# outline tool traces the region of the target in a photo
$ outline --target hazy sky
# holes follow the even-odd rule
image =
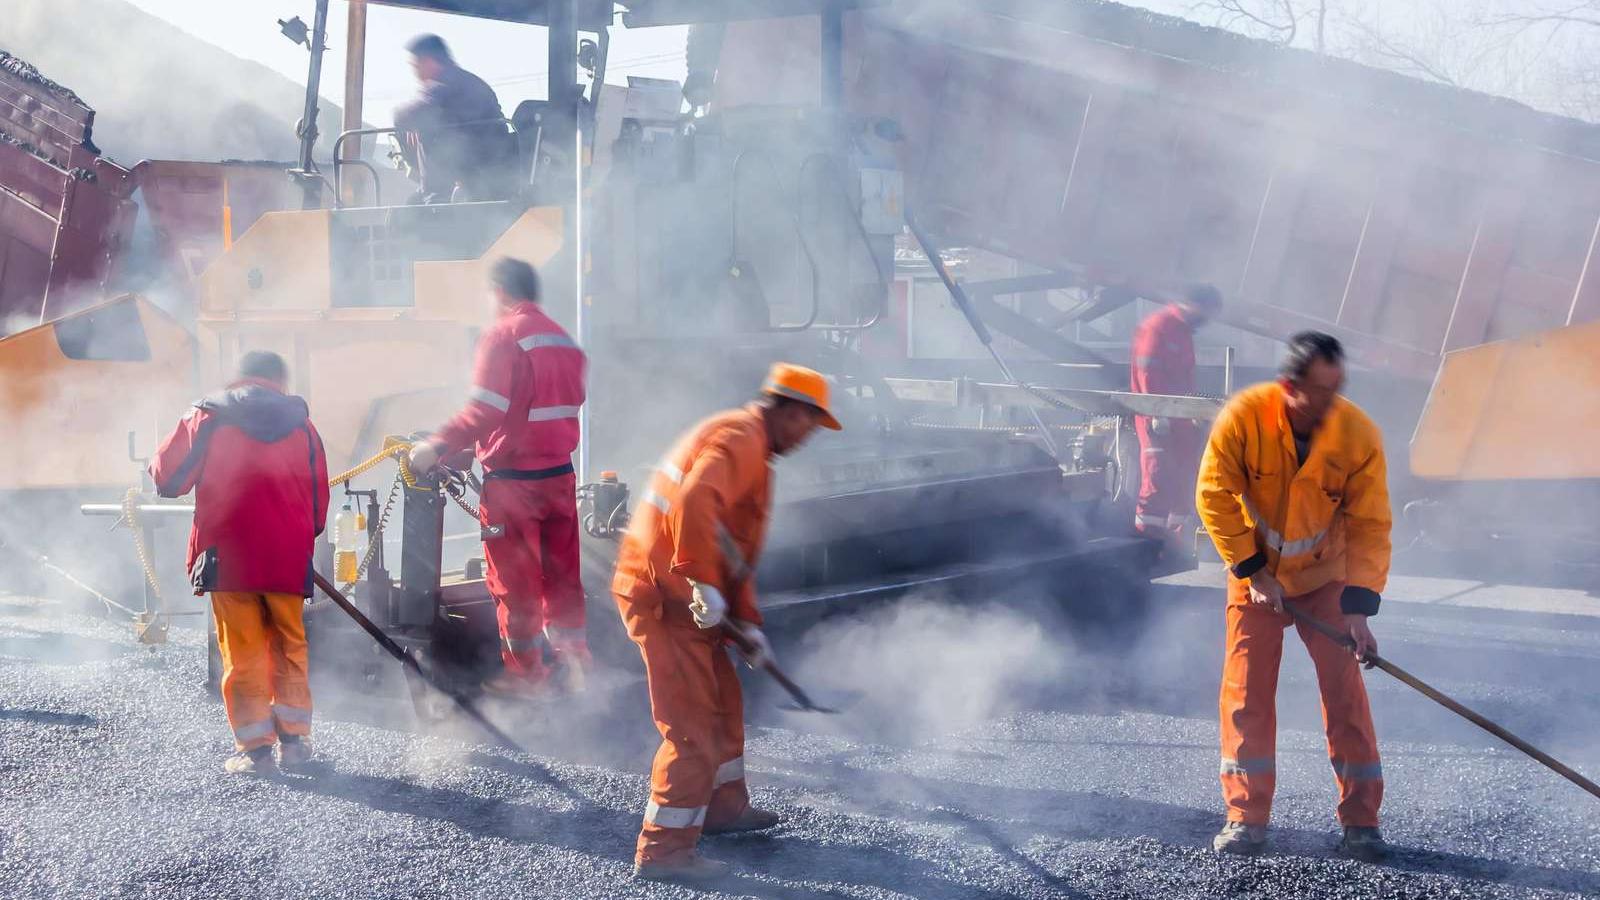
[[[402,46],[410,37],[423,32],[439,33],[450,45],[459,62],[493,84],[507,112],[523,100],[544,97],[546,72],[545,29],[369,4],[364,120],[375,125],[389,125],[392,108],[413,94],[416,86]],[[280,34],[276,20],[300,16],[310,27],[316,5],[308,0],[130,0],[131,3],[237,56],[257,61],[303,85],[307,74],[308,55],[304,47],[294,45]],[[613,29],[608,81],[621,84],[629,74],[683,79],[685,28]],[[324,59],[323,94],[336,102],[342,101],[347,2],[332,0],[329,12],[329,50]]]

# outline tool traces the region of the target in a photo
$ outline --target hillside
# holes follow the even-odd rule
[[[303,87],[258,63],[240,59],[120,0],[5,0],[6,14],[0,16],[0,47],[32,63],[43,75],[70,88],[96,111],[94,140],[104,153],[127,166],[145,158],[290,160],[298,156],[294,128],[303,103]],[[325,155],[339,129],[340,111],[325,100],[321,106],[319,151]]]

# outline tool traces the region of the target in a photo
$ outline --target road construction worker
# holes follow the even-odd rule
[[[435,34],[421,34],[406,45],[420,89],[418,97],[396,110],[393,117],[402,156],[419,187],[415,200],[426,203],[442,203],[466,199],[501,199],[506,192],[504,175],[514,152],[513,138],[507,130],[499,101],[493,89],[479,77],[456,64],[447,44]]]
[[[229,773],[269,774],[279,764],[290,767],[310,762],[312,711],[302,610],[311,593],[314,541],[324,530],[329,501],[328,473],[323,445],[302,398],[286,394],[287,369],[281,356],[255,350],[243,356],[236,380],[223,391],[197,402],[159,449],[148,470],[160,497],[175,498],[195,490],[195,510],[186,561],[196,595],[209,592],[223,668],[221,689],[237,752],[224,763]]]
[[[1315,331],[1293,335],[1277,381],[1248,388],[1231,399],[1214,424],[1199,472],[1196,502],[1199,514],[1228,570],[1226,656],[1221,687],[1221,783],[1228,821],[1213,843],[1218,852],[1253,854],[1263,848],[1275,785],[1276,689],[1289,606],[1352,637],[1355,654],[1302,623],[1296,626],[1316,669],[1331,762],[1340,792],[1337,813],[1344,834],[1337,848],[1346,855],[1373,860],[1387,852],[1377,821],[1384,786],[1374,725],[1358,659],[1378,649],[1367,619],[1378,611],[1390,564],[1392,523],[1380,429],[1357,407],[1339,394],[1344,381],[1343,349],[1335,337]]]
[[[496,601],[504,670],[487,685],[494,692],[526,696],[543,694],[552,670],[543,653],[546,642],[571,688],[579,688],[589,660],[580,569],[576,479],[571,457],[579,442],[579,412],[585,400],[586,356],[573,339],[539,307],[540,283],[533,266],[519,259],[502,258],[492,266],[490,298],[497,321],[479,340],[468,403],[429,439],[414,446],[409,457],[414,471],[430,470],[437,462],[473,445],[484,472],[480,514],[489,592]]]
[[[796,450],[817,427],[841,428],[829,409],[829,384],[819,372],[779,363],[771,369],[757,402],[706,419],[681,438],[660,464],[638,506],[620,550],[612,588],[630,638],[638,645],[645,664],[653,717],[663,739],[654,760],[651,794],[636,847],[635,876],[652,880],[703,881],[722,876],[727,866],[696,853],[699,835],[754,831],[775,826],[778,816],[750,806],[744,777],[742,700],[739,683],[725,648],[725,629],[738,629],[751,649],[747,662],[756,667],[772,657],[757,606],[753,572],[763,541],[770,508],[772,459]]]
[[[1192,533],[1193,520],[1190,512],[1204,435],[1198,423],[1188,419],[1135,416],[1135,427],[1140,449],[1141,480],[1134,527],[1147,536],[1161,538],[1166,546],[1187,556],[1193,552],[1183,539]],[[1195,390],[1195,332],[1216,314],[1221,305],[1221,295],[1212,285],[1193,285],[1181,299],[1150,315],[1140,324],[1133,339],[1130,372],[1131,393],[1170,395],[1191,395]]]

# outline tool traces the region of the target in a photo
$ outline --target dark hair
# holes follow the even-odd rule
[[[493,263],[490,274],[491,284],[511,296],[523,300],[537,302],[540,298],[540,285],[537,273],[533,266],[523,260],[507,257],[502,257]]]
[[[1216,310],[1222,306],[1223,300],[1221,293],[1213,284],[1194,284],[1187,288],[1185,296],[1186,302],[1193,307],[1210,310]]]
[[[430,58],[446,63],[454,62],[451,53],[447,45],[442,38],[435,34],[423,34],[412,38],[404,47],[412,56]]]
[[[242,379],[250,378],[267,380],[280,384],[287,384],[288,374],[286,363],[281,356],[273,352],[256,350],[248,352],[242,357],[238,367],[238,377]]]
[[[1294,334],[1288,341],[1287,351],[1280,365],[1280,376],[1292,380],[1303,378],[1315,361],[1320,360],[1333,364],[1342,364],[1346,355],[1338,339],[1326,333],[1315,331],[1305,331]]]

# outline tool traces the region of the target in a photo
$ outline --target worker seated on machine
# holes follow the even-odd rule
[[[420,88],[417,98],[394,111],[394,120],[402,161],[419,187],[411,203],[435,203],[503,199],[510,194],[508,174],[515,150],[512,136],[507,130],[499,100],[490,85],[456,64],[445,42],[435,34],[421,34],[406,45]]]

